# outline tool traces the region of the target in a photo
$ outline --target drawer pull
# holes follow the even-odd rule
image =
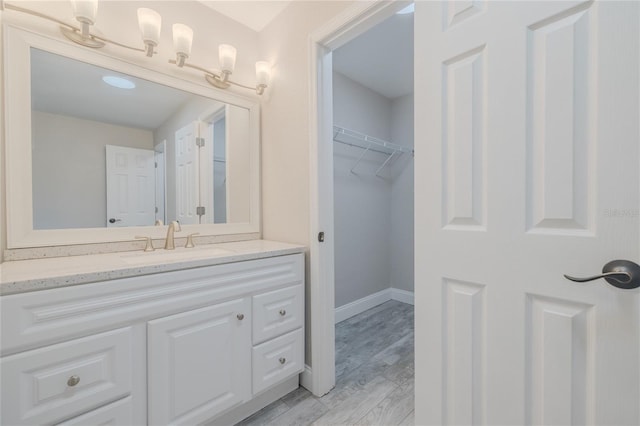
[[[244,314],[237,314],[237,319],[239,320],[243,320],[244,318]]]
[[[77,385],[80,381],[80,377],[76,375],[73,375],[68,379],[67,384],[69,387],[73,387]]]
[[[286,362],[286,358],[283,357],[279,358],[280,365],[281,364],[285,364]]]
[[[286,310],[282,309],[279,311],[279,313],[281,316],[285,316],[286,314]]]

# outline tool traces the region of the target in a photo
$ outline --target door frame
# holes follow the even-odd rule
[[[357,2],[309,35],[309,104],[310,174],[309,178],[310,208],[310,231],[309,244],[310,314],[311,366],[307,365],[301,376],[301,384],[317,396],[323,396],[335,386],[335,304],[334,259],[333,146],[332,142],[333,116],[332,51],[347,43],[413,2],[406,0],[390,2],[382,0],[376,0],[369,2]],[[324,232],[325,238],[321,244],[318,240],[318,232]]]

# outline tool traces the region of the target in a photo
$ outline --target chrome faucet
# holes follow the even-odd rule
[[[181,227],[179,222],[177,221],[173,221],[169,224],[165,243],[164,249],[169,250],[171,250],[175,249],[174,238],[174,232],[179,232],[181,231]]]

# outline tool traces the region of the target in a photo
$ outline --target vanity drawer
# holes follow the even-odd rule
[[[258,344],[274,337],[278,336],[302,326],[303,322],[304,291],[302,285],[297,285],[253,296],[253,344]]]
[[[254,395],[272,386],[296,373],[301,373],[304,369],[304,357],[303,353],[304,337],[302,329],[299,329],[285,335],[264,343],[253,348],[252,364],[253,368],[253,393]]]
[[[91,411],[87,413],[58,424],[57,426],[75,426],[98,425],[134,425],[133,410],[133,405],[131,395],[125,398]]]
[[[133,335],[131,326],[96,335],[0,358],[1,381],[2,417],[0,423],[13,425],[34,424],[50,424],[79,414],[126,396],[132,392],[132,341]]]

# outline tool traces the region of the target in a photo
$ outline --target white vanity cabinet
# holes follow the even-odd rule
[[[200,424],[221,417],[238,419],[262,407],[255,404],[280,398],[284,383],[289,390],[304,366],[304,262],[302,253],[243,261],[10,295],[0,297],[2,356],[0,360],[1,397],[0,424],[171,424]]]
[[[209,419],[215,414],[251,399],[251,326],[249,319],[251,308],[251,298],[242,298],[148,322],[148,383],[149,423],[156,425],[181,424],[198,424]]]

